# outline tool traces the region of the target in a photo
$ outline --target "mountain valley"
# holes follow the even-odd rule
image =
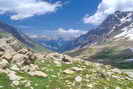
[[[133,40],[132,36],[133,28],[133,12],[122,12],[118,11],[113,14],[107,17],[105,21],[95,29],[90,31],[86,34],[79,37],[68,41],[64,41],[63,39],[56,40],[46,38],[32,39],[23,33],[18,31],[13,27],[3,23],[0,23],[0,77],[0,89],[132,89],[133,81],[133,75],[132,71],[124,71],[120,69],[128,69],[132,70],[133,59]],[[57,52],[47,50],[51,49]],[[62,54],[58,52],[64,52]]]

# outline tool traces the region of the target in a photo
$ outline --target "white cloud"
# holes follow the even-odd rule
[[[121,11],[133,11],[133,0],[102,0],[102,2],[98,5],[97,10],[95,14],[91,16],[85,16],[84,21],[85,23],[96,24],[100,24],[108,15],[113,13],[118,10]]]
[[[81,35],[82,35],[88,32],[89,31],[85,31],[76,29],[68,29],[60,28],[56,30],[44,30],[40,32],[39,30],[36,30],[36,32],[32,33],[31,32],[27,33],[28,36],[32,38],[43,38],[46,39],[44,38],[51,39],[57,39],[61,38],[65,40],[71,40],[80,36]]]
[[[61,6],[61,3],[59,2],[57,2],[53,4],[49,3],[45,1],[39,0],[0,0],[0,14],[10,13],[12,14],[10,18],[14,20],[18,20],[31,17],[35,15],[39,15],[48,13],[53,12],[54,12],[58,9],[57,8]]]
[[[79,36],[84,34],[88,32],[86,31],[84,31],[76,29],[67,29],[59,28],[56,32],[56,34],[60,37],[61,37],[65,39],[69,39],[79,37]]]

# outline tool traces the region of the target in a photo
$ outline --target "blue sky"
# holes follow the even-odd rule
[[[56,12],[52,13],[50,13],[42,15],[35,16],[28,18],[20,20],[15,21],[10,19],[9,14],[0,15],[0,20],[7,23],[18,27],[22,29],[22,31],[30,33],[37,33],[41,32],[45,34],[45,29],[46,30],[52,31],[50,30],[57,30],[58,28],[71,29],[88,30],[93,25],[85,24],[84,25],[83,18],[84,16],[89,13],[90,15],[94,13],[96,10],[97,6],[100,1],[101,0],[49,0],[50,3],[54,3],[58,1],[62,1],[60,2],[63,3],[63,6],[59,8]],[[47,33],[48,31],[46,31]]]
[[[57,31],[59,31],[65,33],[68,29],[68,33],[73,32],[73,35],[75,30],[77,34],[78,32],[82,33],[86,32],[91,29],[90,28],[94,27],[100,23],[110,14],[111,14],[117,10],[123,10],[127,11],[128,10],[132,10],[133,8],[129,8],[133,6],[133,0],[121,0],[121,2],[118,0],[48,0],[50,1],[44,0],[22,0],[20,3],[20,0],[1,0],[0,3],[0,21],[10,24],[20,29],[24,32],[30,34],[34,34],[43,35],[47,34],[49,35],[57,33]]]

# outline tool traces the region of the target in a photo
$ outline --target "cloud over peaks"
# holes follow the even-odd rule
[[[63,38],[65,38],[69,39],[79,37],[79,36],[84,34],[88,32],[86,31],[75,29],[69,29],[59,28],[56,32],[57,35]]]
[[[95,24],[99,24],[110,14],[114,13],[114,12],[119,10],[120,11],[133,11],[133,0],[102,0],[102,2],[98,5],[97,10],[95,14],[91,16],[85,16],[84,19],[85,24],[86,23]]]
[[[58,7],[62,6],[60,2],[57,2],[53,4],[49,3],[45,1],[39,0],[0,0],[0,14],[10,13],[13,14],[9,17],[13,20],[20,20],[22,19],[31,17],[36,15],[40,15],[52,12],[55,12],[56,11]]]

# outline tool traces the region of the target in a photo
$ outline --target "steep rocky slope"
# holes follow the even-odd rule
[[[133,83],[133,77],[132,73],[127,73],[129,74],[120,71],[119,69],[111,67],[112,66],[106,65],[106,66],[102,64],[97,63],[93,63],[76,58],[73,58],[62,54],[54,53],[35,53],[29,49],[25,47],[21,46],[22,43],[16,39],[7,35],[9,36],[1,36],[0,41],[1,42],[0,47],[0,89],[132,89]]]
[[[41,45],[37,43],[32,40],[26,35],[23,33],[19,31],[15,28],[9,25],[2,22],[0,22],[0,34],[8,34],[6,35],[10,34],[10,37],[12,35],[13,36],[20,41],[26,46],[34,49],[34,50],[43,51],[49,51],[46,49]]]

